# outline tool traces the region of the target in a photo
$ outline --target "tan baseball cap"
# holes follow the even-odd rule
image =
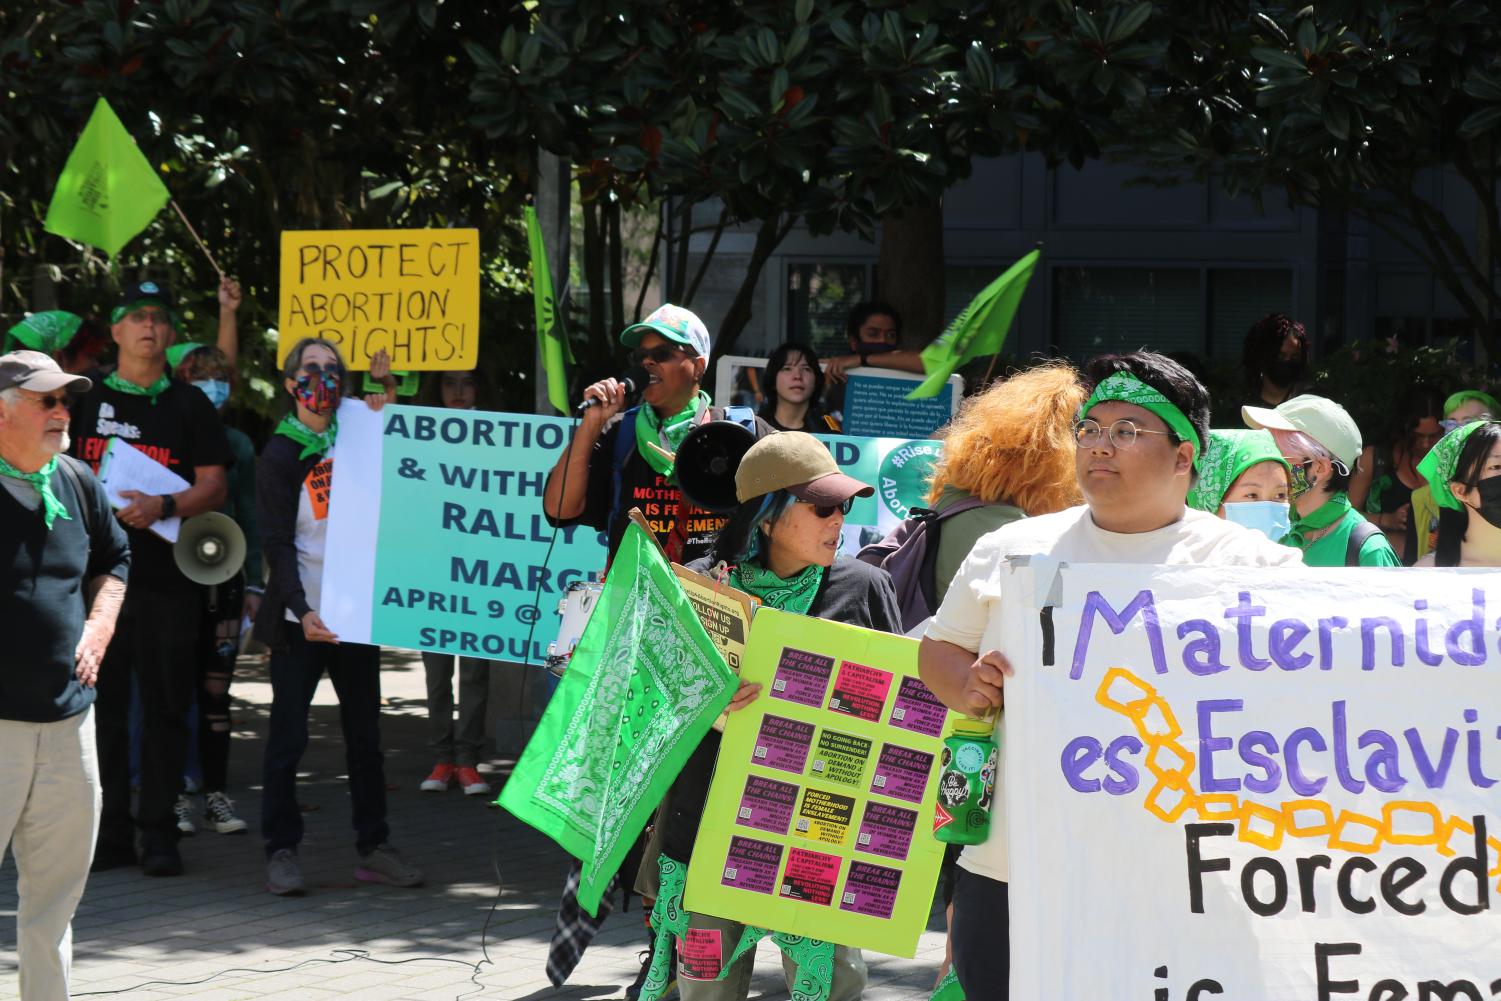
[[[873,487],[840,472],[827,447],[807,432],[772,432],[759,439],[743,456],[735,475],[736,497],[742,503],[784,488],[800,501],[820,505],[838,505],[855,496],[870,496],[875,492]]]
[[[87,392],[93,385],[88,378],[63,372],[51,355],[29,350],[19,350],[0,356],[0,390],[16,387],[43,393],[63,389],[79,394]]]
[[[1303,432],[1320,444],[1352,471],[1362,451],[1361,433],[1354,420],[1342,406],[1326,398],[1306,394],[1289,399],[1274,409],[1246,406],[1242,408],[1243,421],[1251,428]]]

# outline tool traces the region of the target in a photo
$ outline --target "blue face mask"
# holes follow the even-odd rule
[[[1223,504],[1226,520],[1260,532],[1273,542],[1280,541],[1290,530],[1289,504],[1275,501],[1244,501]]]
[[[204,380],[191,383],[201,389],[216,408],[223,406],[230,394],[230,385],[227,381],[219,380]]]

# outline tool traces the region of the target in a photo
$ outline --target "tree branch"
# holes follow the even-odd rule
[[[728,221],[728,208],[722,208],[718,222],[714,229],[711,239],[695,275],[684,296],[682,304],[685,308],[689,308],[706,274],[710,263],[714,256]]]

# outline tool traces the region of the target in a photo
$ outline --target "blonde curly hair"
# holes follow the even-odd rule
[[[953,485],[989,503],[1006,502],[1020,508],[1029,516],[1055,512],[1082,502],[1075,472],[1075,451],[1072,424],[1087,396],[1077,370],[1066,362],[1052,361],[1018,373],[964,402],[955,418],[939,435],[944,441],[943,455],[935,466],[927,503],[936,504],[947,486]]]

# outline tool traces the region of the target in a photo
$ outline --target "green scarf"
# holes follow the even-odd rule
[[[660,418],[649,404],[642,404],[637,410],[635,425],[638,452],[651,468],[664,477],[672,479],[674,464],[649,447],[647,442],[653,442],[670,452],[675,453],[688,433],[693,428],[700,413],[709,406],[710,400],[706,393],[699,391],[693,399],[678,413],[666,419]]]
[[[324,454],[334,446],[337,433],[337,415],[331,417],[328,428],[322,432],[315,431],[302,422],[293,414],[287,414],[275,429],[274,434],[283,435],[304,446],[298,459],[305,459],[310,456]]]
[[[1429,482],[1434,501],[1441,506],[1455,510],[1463,510],[1463,504],[1453,494],[1449,484],[1455,479],[1460,455],[1470,435],[1479,428],[1495,421],[1474,421],[1451,430],[1439,441],[1417,465],[1417,472]]]
[[[660,886],[649,924],[655,941],[654,954],[640,993],[641,1001],[659,1001],[676,975],[670,965],[673,940],[687,938],[691,914],[682,907],[682,899],[686,886],[687,866],[662,854],[658,859]],[[739,939],[735,942],[716,979],[721,981],[742,956],[753,951],[761,939],[769,936],[784,954],[796,964],[791,994],[793,1001],[827,1001],[831,993],[835,944],[806,936],[789,934],[746,925]]]
[[[1192,444],[1194,448],[1193,467],[1198,470],[1204,449],[1197,432],[1185,414],[1161,393],[1131,373],[1122,371],[1113,374],[1099,383],[1080,411],[1085,417],[1093,407],[1101,403],[1113,401],[1124,402],[1142,407],[1162,419],[1177,437]]]
[[[1290,466],[1270,432],[1263,430],[1212,430],[1197,479],[1187,496],[1188,507],[1211,513],[1217,513],[1225,495],[1242,473],[1261,462],[1274,461],[1290,471]]]
[[[59,458],[55,456],[35,473],[24,473],[0,457],[0,475],[31,483],[40,493],[43,504],[43,515],[47,530],[52,530],[55,520],[59,517],[65,520],[73,520],[64,505],[52,490],[50,480],[59,463]]]
[[[731,585],[758,598],[764,605],[801,615],[808,614],[823,579],[825,568],[816,564],[810,565],[791,578],[785,580],[756,563],[747,562],[732,568],[730,575]]]
[[[1282,540],[1282,544],[1301,549],[1307,548],[1306,535],[1332,525],[1344,517],[1351,507],[1346,494],[1342,492],[1335,494],[1323,505],[1305,517],[1295,517],[1288,535]]]
[[[104,381],[106,386],[117,391],[128,395],[149,397],[150,404],[154,406],[158,396],[170,386],[170,379],[165,373],[149,386],[144,388],[126,380],[116,372],[108,374]]]

